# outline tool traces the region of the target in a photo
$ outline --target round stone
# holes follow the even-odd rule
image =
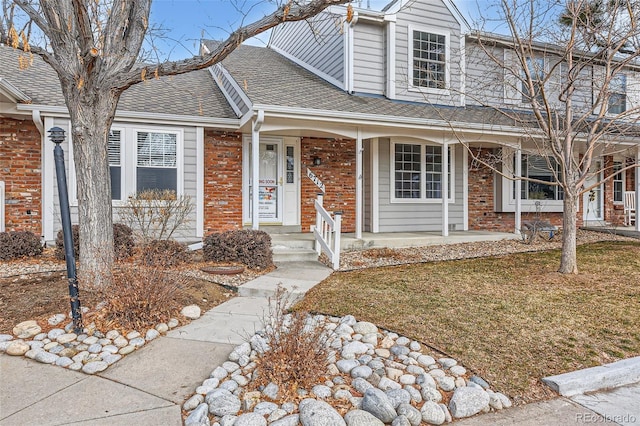
[[[63,347],[63,348],[58,354],[59,356],[64,357],[72,358],[78,353],[76,349]]]
[[[101,361],[92,361],[94,362],[89,362],[85,364],[82,368],[82,370],[84,373],[92,375],[103,371],[107,368],[109,364],[107,362]]]
[[[456,376],[461,376],[465,375],[467,371],[466,370],[464,367],[457,365],[455,365],[449,368],[450,373]]]
[[[68,366],[68,369],[71,370],[75,371],[79,371],[82,369],[83,365],[81,362],[74,362]]]
[[[115,339],[119,336],[120,336],[120,332],[117,330],[111,330],[106,333],[105,337],[113,341]]]
[[[183,410],[188,411],[194,410],[194,409],[204,401],[204,396],[202,395],[197,394],[195,395],[194,395],[186,401],[183,405]]]
[[[198,319],[201,315],[201,310],[199,306],[195,305],[188,305],[190,306],[186,306],[181,310],[180,314],[189,319]]]
[[[48,351],[51,353],[59,355],[59,354],[66,348],[62,345],[57,344],[57,345],[49,349]]]
[[[399,416],[404,415],[412,426],[419,426],[422,421],[422,415],[420,411],[416,408],[409,404],[401,403],[397,408],[397,412]]]
[[[178,326],[179,325],[179,321],[177,319],[173,318],[167,322],[168,329],[172,329]]]
[[[48,339],[47,338],[47,333],[40,333],[33,337],[33,340],[38,341],[44,341],[45,339],[50,340]],[[50,342],[46,342],[44,343],[48,343]]]
[[[14,356],[23,356],[31,349],[29,344],[28,344],[22,340],[14,340],[16,341],[11,341],[6,350],[6,354]]]
[[[256,413],[260,414],[262,416],[268,416],[274,411],[278,409],[278,405],[274,403],[270,402],[260,402],[254,406],[253,412]]]
[[[270,399],[275,400],[278,398],[279,394],[279,386],[275,383],[271,382],[262,390],[262,394],[266,397]]]
[[[102,350],[105,352],[113,354],[117,353],[119,349],[117,346],[113,345],[107,345],[102,347]]]
[[[55,363],[59,356],[42,350],[42,351],[38,352],[33,359],[34,359],[39,362],[46,364],[51,364]]]
[[[371,333],[377,333],[378,329],[376,325],[370,322],[360,321],[362,322],[358,322],[352,326],[354,332],[360,334],[365,335]]]
[[[455,365],[457,365],[457,361],[455,359],[449,358],[442,358],[438,359],[438,361],[443,367],[443,368],[447,369],[452,367]]]
[[[9,334],[0,334],[0,342],[7,342],[13,340],[13,336]]]
[[[428,424],[439,425],[443,424],[445,421],[445,415],[437,403],[433,401],[426,401],[422,407],[421,412],[422,420]]]
[[[55,362],[56,365],[59,366],[63,367],[67,367],[73,364],[73,360],[67,357],[59,357]]]
[[[97,343],[99,339],[98,337],[94,336],[89,336],[82,340],[82,343],[90,346]]]
[[[408,337],[401,336],[396,339],[396,345],[406,346],[407,345],[410,343],[410,339],[406,338]]]
[[[384,423],[369,412],[362,410],[352,410],[345,415],[344,419],[347,425],[348,426],[384,426]]]
[[[382,377],[377,385],[378,388],[384,391],[392,389],[400,389],[401,385],[399,383],[392,380],[386,377]]]
[[[94,343],[89,346],[87,350],[90,353],[98,353],[102,352],[102,345],[98,344],[99,343]]]
[[[208,393],[205,398],[206,402],[209,407],[209,412],[214,415],[221,417],[227,415],[237,415],[241,407],[241,403],[240,399],[229,391],[221,388],[218,388]]]
[[[137,347],[142,347],[146,342],[144,338],[140,337],[138,337],[131,339],[129,342],[129,344],[134,346]]]
[[[304,426],[346,426],[346,422],[342,417],[332,406],[325,402],[312,399],[306,399],[300,402],[299,409],[300,410],[299,417],[300,423]]]
[[[363,398],[361,408],[370,413],[385,423],[390,423],[398,415],[393,405],[386,394],[379,389],[375,388],[371,388],[366,391]]]
[[[373,373],[373,371],[370,366],[365,365],[361,365],[352,369],[350,373],[352,378],[362,378],[366,379],[370,377]]]
[[[102,361],[106,362],[109,365],[111,365],[118,361],[122,358],[122,355],[118,354],[109,354],[102,357]]]
[[[358,361],[354,359],[340,359],[336,364],[337,367],[340,372],[350,374],[351,370],[359,366],[360,365],[359,361]]]
[[[453,377],[449,376],[444,376],[446,377],[437,377],[436,380],[437,383],[443,391],[447,392],[451,391],[455,389],[455,382]]]
[[[155,339],[160,336],[160,332],[155,329],[148,329],[145,335],[145,340],[150,341]]]
[[[409,345],[409,347],[411,350],[412,351],[420,351],[421,347],[420,343],[416,341],[412,341]]]
[[[31,349],[35,349],[42,348],[44,349],[44,345],[46,345],[41,341],[30,341],[26,343],[28,343]]]
[[[61,344],[64,344],[69,343],[75,340],[76,340],[77,336],[75,333],[67,333],[59,335],[56,339],[56,341]]]
[[[123,347],[117,352],[122,355],[127,355],[133,352],[136,348],[137,347],[133,345],[130,345]]]
[[[440,402],[442,399],[442,394],[434,387],[427,386],[423,386],[421,390],[421,395],[423,399],[423,400],[428,401]]]
[[[59,346],[59,343],[57,342],[49,342],[43,346],[43,349],[48,351],[54,347],[57,346]]]
[[[312,391],[315,396],[321,399],[325,399],[330,397],[332,393],[331,389],[327,386],[323,385],[315,385],[317,386],[313,386]]]
[[[42,331],[41,327],[33,320],[25,321],[18,324],[13,328],[13,333],[17,338],[22,339],[28,339],[34,337]]]
[[[245,413],[237,417],[234,422],[233,426],[267,426],[267,421],[264,416],[254,412],[255,413]]]
[[[156,325],[155,329],[161,334],[164,334],[168,332],[169,328],[167,324],[165,323],[161,323],[157,325]]]
[[[128,345],[129,344],[128,340],[125,337],[121,336],[117,336],[113,341],[113,343],[116,347],[121,348],[122,348]]]
[[[482,411],[488,407],[490,402],[490,397],[488,393],[481,389],[470,387],[469,386],[456,389],[449,403],[449,407],[452,417],[459,418],[470,417]]]
[[[417,358],[417,360],[418,364],[424,367],[428,367],[436,362],[434,358],[430,356],[426,355],[422,355]]]
[[[404,355],[408,355],[410,351],[410,349],[406,346],[396,344],[390,348],[390,352],[394,355],[397,356]]]
[[[415,384],[416,378],[414,375],[410,374],[404,374],[399,377],[399,382],[404,385],[411,385]]]

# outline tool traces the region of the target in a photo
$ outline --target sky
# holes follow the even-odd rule
[[[164,32],[164,37],[159,38],[153,43],[159,49],[159,59],[180,59],[197,54],[199,45],[198,41],[202,38],[221,39],[226,38],[231,31],[244,24],[255,21],[276,9],[274,0],[156,0],[152,3],[151,18],[152,24],[160,25]],[[480,11],[486,14],[488,5],[494,3],[494,0],[452,0],[471,24],[480,16]],[[354,4],[360,3],[361,7],[366,8],[368,4],[372,10],[380,10],[391,0],[355,0]],[[248,42],[252,44],[265,46],[268,41],[268,33]]]

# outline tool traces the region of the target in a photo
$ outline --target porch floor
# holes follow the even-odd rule
[[[346,251],[361,250],[373,248],[395,248],[451,244],[482,241],[496,241],[508,239],[520,239],[519,235],[512,233],[481,231],[451,231],[447,237],[443,237],[439,232],[410,232],[388,233],[378,233],[362,232],[362,239],[356,239],[354,233],[346,233],[341,235],[341,249]],[[314,239],[312,233],[283,233],[281,234],[271,234],[273,248],[313,248]]]

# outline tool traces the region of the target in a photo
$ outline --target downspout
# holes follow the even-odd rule
[[[354,92],[354,30],[353,30],[358,20],[358,14],[356,10],[353,15],[351,21],[347,23],[345,34],[346,47],[345,52],[345,90],[350,94]]]
[[[32,119],[34,124],[41,136],[41,149],[40,158],[41,180],[40,208],[41,210],[41,236],[46,239],[45,230],[45,216],[44,212],[45,206],[44,202],[46,198],[44,192],[46,188],[45,184],[47,180],[45,176],[47,164],[45,164],[45,147],[46,135],[40,110],[34,109],[32,112]]]
[[[258,210],[259,200],[259,134],[261,127],[264,122],[264,110],[258,110],[252,128],[252,154],[251,158],[252,160],[251,168],[252,172],[252,208],[252,229],[257,230],[259,229],[259,214]]]
[[[35,109],[33,110],[32,111],[32,119],[34,123],[34,124],[41,135],[43,136],[45,135],[44,126],[41,115],[40,110]]]

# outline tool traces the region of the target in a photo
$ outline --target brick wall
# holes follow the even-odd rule
[[[206,236],[213,232],[220,232],[242,228],[242,135],[238,133],[228,133],[206,130],[204,144],[204,235]]]
[[[30,231],[41,236],[41,226],[42,222],[41,211],[41,135],[31,120],[22,120],[0,117],[0,180],[5,181],[5,231]]]
[[[342,232],[355,232],[355,199],[356,187],[355,178],[356,160],[354,140],[340,140],[316,138],[302,138],[301,145],[302,180],[301,185],[301,222],[303,232],[309,232],[310,226],[315,224],[315,215],[314,202],[319,191],[316,185],[306,177],[306,164],[326,186],[326,192],[324,200],[324,204],[326,211],[342,211]],[[313,157],[319,157],[323,163],[318,166],[313,165]]]
[[[469,230],[483,230],[505,232],[513,232],[515,228],[515,213],[511,212],[495,212],[494,185],[496,177],[495,173],[488,167],[480,165],[472,164],[472,160],[473,156],[469,155],[469,189],[468,193],[469,223]],[[541,218],[556,226],[562,227],[562,213],[554,213],[548,212],[541,214]],[[523,212],[521,218],[523,220],[532,220],[536,214]],[[578,212],[578,226],[582,225],[582,212]],[[474,154],[482,156],[479,150],[475,150]]]
[[[605,220],[615,226],[623,226],[624,222],[624,209],[623,203],[613,203],[613,180],[611,179],[605,182],[604,202],[604,210]],[[627,169],[625,176],[625,187],[624,191],[635,191],[635,169]],[[605,165],[606,169],[605,174],[605,179],[612,174],[613,158],[609,156],[605,158]],[[633,160],[628,158],[626,166],[633,165]]]

